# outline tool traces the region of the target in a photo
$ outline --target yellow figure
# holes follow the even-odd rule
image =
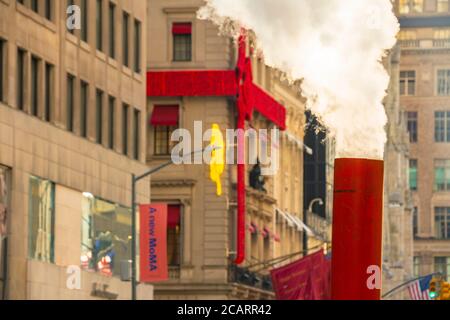
[[[223,136],[221,132],[218,124],[213,124],[212,127],[211,137],[211,141],[210,145],[213,149],[211,153],[210,170],[210,179],[216,183],[216,189],[217,187],[216,194],[220,197],[222,194],[221,175],[223,174],[225,166],[225,148]]]

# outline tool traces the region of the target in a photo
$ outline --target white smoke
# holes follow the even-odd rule
[[[387,50],[394,46],[399,28],[390,0],[206,0],[206,4],[198,13],[198,18],[211,20],[234,36],[239,32],[240,27],[252,30],[256,35],[258,48],[263,52],[266,63],[285,72],[293,80],[302,79],[302,94],[307,100],[307,106],[333,134],[336,140],[337,157],[375,158],[381,160],[386,140],[385,128],[387,117],[382,103],[390,80],[381,62]]]

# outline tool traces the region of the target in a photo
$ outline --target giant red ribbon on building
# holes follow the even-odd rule
[[[192,97],[207,96],[229,96],[236,97],[236,101],[238,113],[237,128],[245,130],[245,120],[251,120],[255,110],[271,121],[282,130],[286,130],[286,111],[284,107],[264,91],[253,83],[251,59],[246,55],[246,37],[243,33],[239,39],[238,58],[236,70],[200,70],[178,71],[148,71],[147,76],[147,97],[167,97],[188,96]],[[237,251],[235,263],[240,264],[245,260],[245,203],[246,199],[245,184],[245,173],[244,154],[245,138],[243,134],[238,134],[238,144],[242,149],[238,150],[238,166],[237,197],[238,206],[237,229]]]

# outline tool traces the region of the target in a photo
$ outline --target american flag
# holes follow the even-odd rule
[[[431,279],[432,281],[432,276],[428,276],[417,280],[413,282],[408,286],[408,290],[411,298],[413,300],[433,300],[430,296],[430,290],[429,292],[430,285]]]

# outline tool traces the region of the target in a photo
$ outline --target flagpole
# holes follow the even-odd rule
[[[384,298],[390,295],[399,289],[407,285],[416,281],[424,279],[430,276],[441,275],[443,274],[439,272],[436,273],[433,273],[428,275],[416,278],[408,281],[392,289],[383,295],[382,298]]]

